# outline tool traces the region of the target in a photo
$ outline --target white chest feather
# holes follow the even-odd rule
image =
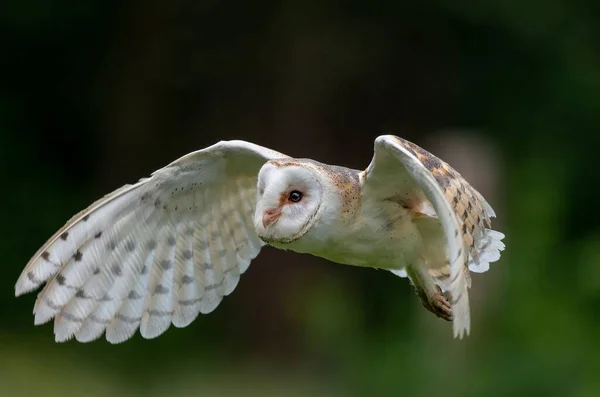
[[[386,269],[400,269],[422,257],[427,243],[427,236],[423,236],[407,211],[394,204],[390,203],[384,207],[374,207],[364,203],[361,213],[357,214],[350,222],[342,222],[337,214],[331,213],[325,217],[308,233],[301,239],[287,246],[278,247],[302,253],[309,253],[339,263],[356,266],[374,267]]]

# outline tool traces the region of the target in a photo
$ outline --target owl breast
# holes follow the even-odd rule
[[[413,263],[422,255],[423,247],[423,239],[412,219],[407,211],[396,207],[390,212],[380,208],[376,210],[360,213],[352,220],[336,218],[340,220],[327,225],[319,225],[301,239],[285,247],[279,247],[301,253],[309,253],[337,263],[355,266],[380,268],[385,269],[398,269],[403,268],[409,263]]]

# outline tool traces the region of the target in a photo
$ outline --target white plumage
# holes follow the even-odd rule
[[[187,326],[201,313],[210,313],[237,285],[239,279],[265,243],[280,248],[317,255],[339,263],[387,269],[400,276],[409,276],[425,306],[440,317],[454,320],[454,335],[461,337],[470,330],[468,291],[470,284],[469,270],[482,273],[501,256],[503,234],[489,229],[489,218],[496,215],[483,197],[447,164],[410,142],[391,136],[380,136],[375,142],[375,156],[368,168],[361,172],[304,159],[295,159],[263,147],[243,141],[223,141],[205,149],[188,154],[133,185],[127,185],[102,198],[75,216],[34,255],[19,278],[15,288],[17,296],[46,284],[34,305],[35,323],[42,324],[54,318],[54,331],[57,342],[75,337],[80,342],[92,341],[105,334],[108,342],[119,343],[131,338],[138,327],[143,338],[153,338],[163,333],[172,324],[177,327]],[[441,290],[453,297],[449,304]]]

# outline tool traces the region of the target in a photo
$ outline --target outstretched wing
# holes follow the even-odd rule
[[[470,320],[468,290],[470,283],[469,269],[475,272],[483,272],[489,269],[489,263],[498,260],[504,245],[501,241],[504,236],[501,232],[490,230],[490,217],[495,217],[494,211],[481,195],[457,172],[447,164],[435,156],[409,141],[390,135],[378,137],[375,142],[375,152],[373,160],[365,172],[366,183],[388,192],[396,192],[402,187],[402,193],[408,195],[417,192],[423,193],[431,203],[444,230],[446,239],[446,255],[448,263],[446,269],[432,269],[432,271],[445,272],[450,276],[446,286],[452,296],[453,323],[454,337],[461,337],[470,330]],[[400,271],[398,275],[407,276]]]
[[[119,343],[131,338],[138,327],[143,338],[153,338],[163,333],[172,323],[177,327],[187,326],[201,313],[210,313],[236,286],[241,276],[263,245],[254,231],[253,219],[258,171],[267,160],[288,156],[245,141],[222,141],[212,146],[186,155],[135,184],[125,186],[99,200],[67,222],[32,258],[22,273],[15,286],[17,296],[33,290],[46,282],[34,305],[35,323],[41,324],[55,318],[54,331],[57,342],[73,337],[82,342],[98,339],[105,331],[108,342]]]

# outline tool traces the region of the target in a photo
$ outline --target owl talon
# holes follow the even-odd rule
[[[418,296],[419,296],[424,307],[438,317],[448,321],[452,321],[453,317],[451,305],[444,295],[439,287],[437,287],[437,291],[428,297],[423,291],[417,291]]]

